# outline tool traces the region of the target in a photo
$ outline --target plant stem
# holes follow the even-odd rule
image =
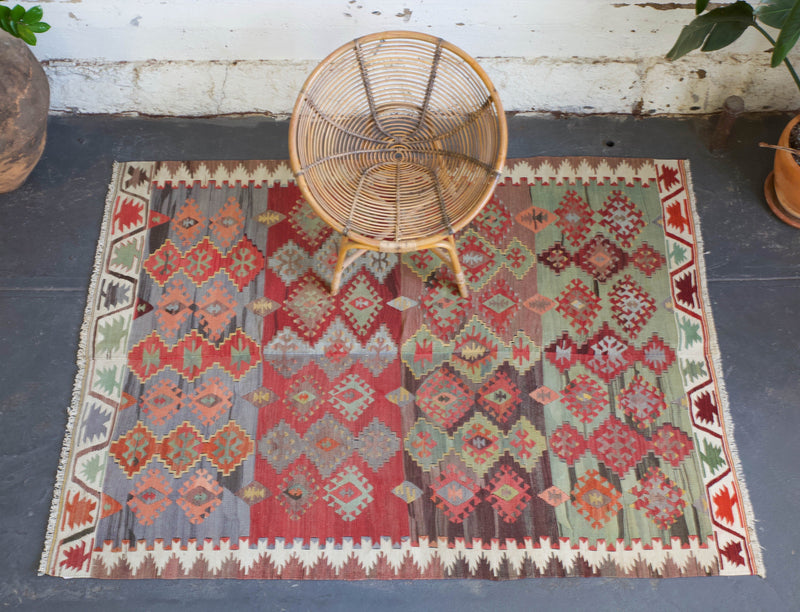
[[[784,58],[783,62],[784,62],[792,77],[798,90],[800,90],[800,79],[798,75],[789,61],[788,58]],[[762,28],[758,23],[754,21],[752,25],[756,29],[771,43],[774,48],[776,42],[765,29]]]

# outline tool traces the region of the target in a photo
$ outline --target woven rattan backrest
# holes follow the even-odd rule
[[[489,78],[476,62],[457,47],[431,36],[409,32],[383,32],[358,39],[335,51],[311,73],[295,105],[290,128],[291,165],[302,193],[318,214],[334,228],[358,241],[392,251],[412,250],[432,244],[466,225],[490,197],[505,160],[507,135],[502,106]]]

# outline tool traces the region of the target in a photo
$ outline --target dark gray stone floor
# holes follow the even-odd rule
[[[15,193],[0,196],[0,509],[0,605],[45,610],[199,610],[224,608],[270,610],[481,610],[485,609],[530,610],[800,610],[800,482],[798,433],[800,421],[800,232],[780,223],[763,203],[763,181],[771,168],[771,153],[755,146],[761,140],[776,142],[786,116],[751,116],[738,120],[727,151],[713,155],[706,150],[713,119],[688,119],[597,117],[555,119],[516,116],[511,119],[509,157],[587,155],[689,158],[704,236],[709,284],[740,457],[754,507],[768,578],[640,580],[600,579],[541,579],[496,583],[477,581],[363,582],[219,581],[69,581],[36,575],[71,394],[79,332],[112,161],[184,159],[286,159],[288,123],[258,118],[188,120],[65,116],[51,118],[46,153],[27,183]]]

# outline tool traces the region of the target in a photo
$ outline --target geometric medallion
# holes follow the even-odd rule
[[[359,455],[373,471],[377,471],[399,450],[400,440],[396,434],[376,417],[359,434],[356,442]]]
[[[232,406],[231,399],[234,397],[232,391],[224,385],[219,377],[215,377],[209,379],[194,392],[188,401],[185,400],[190,409],[200,420],[202,424],[208,426],[214,423],[230,410]]]
[[[586,343],[582,349],[585,353],[586,357],[584,364],[590,371],[607,383],[614,379],[628,368],[633,359],[633,350],[604,322],[600,330]]]
[[[542,499],[550,505],[556,507],[569,500],[571,498],[565,492],[556,486],[554,485],[546,489],[536,496]]]
[[[299,464],[282,482],[280,492],[277,496],[280,504],[288,514],[290,520],[298,520],[317,499],[318,486],[310,470]]]
[[[645,510],[645,514],[661,529],[668,530],[683,513],[686,502],[683,498],[684,492],[673,482],[656,466],[651,466],[646,474],[639,482],[639,486],[634,487],[629,491],[638,498],[632,507],[641,510]]]
[[[500,245],[512,226],[512,221],[508,210],[496,194],[495,194],[483,208],[473,221],[473,225],[480,233],[488,238],[494,245]]]
[[[510,467],[504,464],[493,477],[486,489],[489,495],[486,499],[497,512],[500,518],[507,523],[515,522],[527,505],[531,498],[529,485]]]
[[[381,308],[381,299],[366,275],[359,275],[352,281],[348,285],[341,303],[343,309],[357,334],[363,336],[367,334],[371,325]]]
[[[458,256],[468,283],[476,290],[480,290],[487,281],[496,273],[500,266],[496,249],[492,244],[470,229],[458,240]]]
[[[630,199],[619,190],[614,190],[605,202],[600,214],[602,218],[600,224],[610,230],[621,245],[626,248],[630,247],[634,238],[639,234],[645,223],[642,219],[642,213]]]
[[[325,486],[323,499],[337,512],[344,521],[353,521],[373,500],[372,493],[373,487],[366,478],[356,467],[351,465],[346,467],[335,475]]]
[[[693,442],[684,432],[669,423],[664,423],[653,435],[651,442],[654,453],[676,469],[693,448]]]
[[[647,243],[645,241],[631,257],[633,264],[643,273],[650,277],[660,268],[667,263],[664,256]]]
[[[578,429],[569,423],[565,422],[555,429],[550,438],[549,445],[552,452],[569,465],[573,465],[584,453],[589,448],[585,439]]]
[[[198,469],[179,491],[178,505],[183,509],[190,523],[195,524],[201,524],[222,502],[223,490],[210,473],[203,469]]]
[[[427,288],[422,297],[422,304],[425,312],[424,320],[430,324],[431,331],[437,336],[446,340],[450,340],[464,322],[466,313],[465,308],[466,300],[462,299],[453,284],[448,282],[443,283],[437,279]]]
[[[157,383],[147,389],[144,393],[141,400],[142,411],[151,421],[155,425],[163,425],[179,411],[181,404],[181,393],[180,389],[167,379],[159,379]]]
[[[163,463],[175,477],[179,477],[190,470],[201,457],[203,451],[204,443],[200,432],[186,420],[162,439],[159,449],[160,456]]]
[[[279,474],[296,460],[305,451],[305,445],[297,432],[282,419],[278,424],[264,434],[258,443],[258,452],[270,465]]]
[[[533,206],[520,212],[515,216],[515,220],[524,227],[535,233],[539,232],[558,219],[556,215],[545,209]]]
[[[456,523],[462,523],[474,510],[480,501],[476,495],[480,490],[480,486],[473,481],[466,473],[455,465],[448,463],[440,474],[437,481],[430,485],[433,492],[431,498],[438,508],[442,510],[449,521]]]
[[[329,392],[328,398],[331,403],[342,415],[347,421],[355,421],[361,414],[372,402],[374,391],[363,379],[356,374],[351,374],[339,382],[339,384]]]
[[[646,293],[628,274],[623,279],[617,282],[609,295],[614,320],[618,323],[621,328],[632,338],[636,337],[643,326],[649,321],[656,309],[655,300]]]
[[[439,463],[451,446],[451,441],[446,432],[433,423],[421,418],[416,421],[407,434],[404,443],[404,447],[409,456],[425,471],[429,471]]]
[[[307,252],[300,247],[293,241],[290,240],[274,251],[274,252],[267,262],[268,267],[272,271],[287,285],[291,284],[303,275],[311,266],[311,261]]]
[[[187,199],[185,204],[181,208],[174,216],[172,220],[172,228],[180,240],[184,248],[189,247],[199,236],[205,227],[207,219],[201,210],[196,204],[194,199]]]
[[[206,444],[206,455],[211,462],[224,476],[228,476],[243,462],[248,458],[253,451],[254,447],[252,440],[245,430],[231,419],[227,424],[210,437]]]
[[[230,246],[242,230],[245,218],[240,205],[234,197],[230,197],[222,207],[211,219],[209,225],[215,242],[220,248],[224,249]]]
[[[191,309],[192,301],[183,283],[174,279],[168,286],[158,301],[156,313],[158,328],[165,338],[174,338],[187,318],[191,317]]]
[[[597,470],[591,469],[580,477],[572,491],[573,505],[579,513],[590,523],[591,527],[597,529],[601,528],[619,512],[623,505],[618,501],[622,495],[614,486],[601,476]]]
[[[652,424],[655,419],[667,408],[663,392],[648,382],[640,375],[636,375],[633,379],[617,397],[617,403],[624,413],[632,419],[640,429],[644,429]]]
[[[251,506],[262,501],[270,496],[270,491],[264,485],[257,481],[252,481],[240,489],[235,494],[249,506]]]
[[[521,466],[530,472],[534,469],[541,458],[543,452],[547,450],[547,441],[541,433],[525,416],[521,416],[510,429],[506,437],[506,448],[513,459]]]
[[[520,297],[505,280],[500,279],[490,284],[488,288],[479,296],[479,308],[483,319],[499,334],[503,334],[507,332],[513,318],[519,309]]]
[[[523,305],[530,310],[540,315],[542,315],[555,307],[558,304],[553,300],[547,297],[537,293],[523,302]]]
[[[109,452],[129,478],[139,473],[150,460],[157,451],[157,440],[149,429],[139,421],[134,427],[111,444],[109,448]]]
[[[481,413],[477,413],[453,435],[454,444],[459,453],[460,457],[468,467],[481,477],[485,475],[503,453],[503,433]]]
[[[601,234],[597,234],[582,247],[573,257],[573,262],[599,282],[604,282],[624,268],[628,264],[627,254]]]
[[[418,331],[404,343],[401,349],[401,358],[416,379],[420,378],[442,364],[450,354],[450,350],[423,322]]]
[[[536,263],[536,256],[516,237],[510,242],[503,255],[503,262],[508,269],[513,273],[517,280],[521,280]]]
[[[540,386],[530,393],[529,396],[539,403],[546,405],[560,399],[561,398],[561,394],[545,386]]]
[[[297,200],[295,205],[290,214],[290,221],[293,227],[304,240],[308,242],[309,247],[314,248],[323,240],[328,236],[328,225],[322,220],[306,202],[303,198]]]
[[[521,395],[519,388],[514,384],[506,373],[502,371],[498,371],[478,392],[478,404],[482,409],[495,418],[497,422],[502,424],[508,421],[510,415],[517,409]]]
[[[592,433],[587,442],[587,446],[595,456],[622,478],[632,468],[638,463],[647,452],[649,445],[646,439],[615,416],[610,415],[606,421]]]
[[[146,526],[151,525],[166,508],[172,503],[168,496],[173,491],[166,479],[162,476],[157,468],[153,468],[144,475],[136,484],[129,496],[127,504],[131,509],[139,523]]]
[[[540,253],[537,257],[538,261],[546,266],[558,275],[571,264],[572,260],[572,256],[563,246],[560,242],[556,242],[548,249]]]
[[[604,389],[593,379],[586,375],[580,375],[570,381],[563,391],[561,401],[571,413],[583,423],[591,423],[608,405],[608,392]]]
[[[306,275],[299,283],[291,293],[284,305],[291,314],[294,320],[308,336],[314,335],[324,322],[328,314],[334,305],[333,299],[330,294],[313,275]]]
[[[568,190],[555,211],[558,216],[556,224],[562,230],[573,246],[578,246],[589,231],[593,223],[593,212],[587,203],[579,196],[575,190]]]
[[[476,315],[469,322],[454,340],[450,361],[453,367],[476,384],[484,382],[492,372],[502,361],[499,350],[504,347],[501,342],[493,332]]]
[[[351,454],[355,447],[355,442],[352,434],[348,428],[340,423],[331,414],[325,414],[323,418],[314,423],[309,429],[303,439],[305,446],[305,453],[308,458],[325,478],[329,477],[334,470]]]
[[[675,353],[658,335],[654,333],[646,344],[640,348],[642,353],[641,362],[657,375],[661,375],[675,360]]]
[[[460,378],[448,368],[444,367],[437,370],[424,381],[417,391],[417,405],[431,420],[445,428],[451,428],[472,406],[473,397],[470,390]]]
[[[316,411],[320,407],[323,396],[323,390],[327,385],[324,375],[316,365],[312,363],[309,367],[305,368],[300,375],[292,379],[291,383],[286,390],[285,397],[286,406],[295,416],[301,422],[308,420]]]
[[[257,316],[264,317],[273,312],[281,307],[279,303],[263,296],[255,299],[244,306],[250,311]]]
[[[574,279],[559,296],[557,310],[572,326],[580,334],[587,334],[591,327],[601,308],[601,301],[580,279]]]
[[[214,342],[219,340],[228,325],[236,315],[236,307],[238,303],[232,297],[221,281],[214,281],[214,286],[206,290],[202,298],[197,304],[197,315],[200,319],[199,329],[203,333],[208,335],[208,339]]]

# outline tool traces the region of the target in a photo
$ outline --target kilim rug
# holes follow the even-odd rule
[[[447,270],[432,253],[369,254],[347,269],[339,297],[328,293],[338,239],[304,203],[285,162],[135,162],[115,165],[82,332],[77,377],[41,572],[64,577],[129,578],[272,578],[303,579],[514,578],[548,576],[660,577],[763,574],[750,505],[738,469],[704,277],[703,254],[686,163],[676,160],[539,158],[510,161],[493,199],[457,240],[471,295],[460,300]]]

